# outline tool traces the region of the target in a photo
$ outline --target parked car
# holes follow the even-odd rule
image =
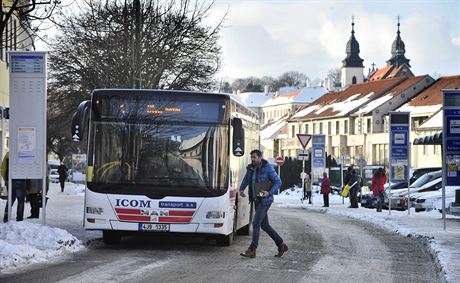
[[[49,179],[51,183],[58,183],[59,181],[59,174],[57,169],[52,169],[50,170]]]
[[[395,193],[392,192],[391,199],[391,205],[392,209],[399,210],[403,210],[407,209],[408,198],[409,190],[405,189],[401,190],[396,190],[399,192]],[[442,186],[442,177],[437,177],[439,178],[434,179],[420,187],[412,187],[412,185],[410,191],[412,195],[413,194],[421,192],[435,191],[439,190]],[[430,174],[432,173],[427,173]]]
[[[427,167],[425,168],[418,168],[413,170],[410,180],[410,184],[412,184],[418,179],[422,176],[427,173],[434,172],[442,170],[442,168],[438,167]]]

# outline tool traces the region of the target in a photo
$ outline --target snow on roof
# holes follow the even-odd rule
[[[247,107],[262,107],[263,104],[268,100],[275,95],[274,93],[254,92],[247,92],[239,94],[240,99],[245,103]]]
[[[368,104],[361,108],[355,113],[360,114],[366,114],[372,111],[376,108],[383,104],[392,98],[393,96],[389,93],[368,103]]]
[[[396,110],[396,111],[407,112],[411,112],[411,116],[423,114],[427,114],[429,115],[432,113],[437,112],[440,108],[441,110],[442,105],[437,105],[417,106],[412,106],[406,103],[407,104],[405,104]]]
[[[418,128],[421,130],[426,130],[436,128],[441,129],[443,126],[443,112],[441,111],[439,111],[431,117],[426,121]]]
[[[260,139],[262,140],[269,139],[273,138],[273,136],[279,133],[287,124],[287,120],[288,116],[286,115],[285,117],[279,120],[264,128],[260,133]]]
[[[320,107],[319,105],[313,105],[302,109],[293,115],[292,118],[301,118],[305,116],[306,116]]]
[[[263,106],[272,106],[286,104],[290,103],[303,104],[311,103],[327,92],[326,88],[320,87],[313,87],[311,88],[304,88],[293,92],[285,93],[275,97],[275,96],[272,97],[263,104]]]
[[[308,119],[313,119],[344,116],[357,109],[368,102],[378,98],[390,91],[393,88],[405,80],[405,78],[394,78],[392,79],[388,79],[351,85],[342,91],[336,92],[330,92],[323,95],[311,103],[312,108],[308,107],[303,108],[295,114],[293,118]],[[314,106],[316,109],[312,110]]]

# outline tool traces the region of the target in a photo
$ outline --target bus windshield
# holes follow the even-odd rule
[[[228,151],[227,136],[229,127],[222,125],[135,124],[120,122],[93,122],[94,135],[93,154],[93,180],[87,184],[91,190],[108,193],[133,194],[143,194],[154,197],[182,195],[193,196],[213,196],[225,193],[227,183]]]

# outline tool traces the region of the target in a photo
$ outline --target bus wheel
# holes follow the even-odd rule
[[[103,242],[107,245],[112,245],[120,243],[121,237],[122,236],[118,233],[114,231],[107,230],[103,230]]]
[[[219,246],[230,246],[232,244],[234,236],[234,234],[233,232],[228,235],[221,235],[217,236],[216,240],[216,244]]]

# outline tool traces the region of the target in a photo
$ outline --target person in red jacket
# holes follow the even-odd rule
[[[372,178],[372,189],[374,197],[376,197],[377,201],[377,212],[382,212],[382,207],[384,200],[384,186],[387,180],[386,175],[383,168],[379,168],[375,173]]]
[[[324,203],[323,207],[329,207],[329,195],[331,192],[330,181],[327,176],[327,174],[325,171],[323,174],[323,179],[321,185],[321,194],[323,194],[323,197]]]

